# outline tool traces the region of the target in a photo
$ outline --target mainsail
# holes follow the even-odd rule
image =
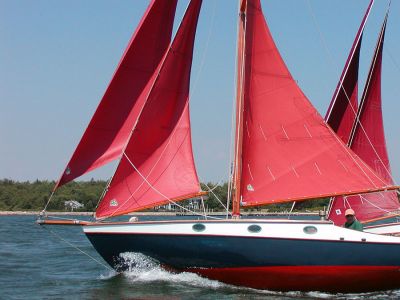
[[[99,105],[77,147],[55,188],[64,184],[88,172],[104,165],[120,157],[129,137],[133,126],[144,103],[144,98],[139,97],[159,64],[170,43],[173,26],[177,0],[153,0],[148,7],[131,40],[125,52]]]
[[[381,77],[383,46],[387,19],[386,15],[379,37],[370,68],[359,109],[357,116],[357,120],[354,124],[351,134],[349,143],[352,150],[356,153],[388,183],[393,184],[393,182],[386,145],[383,122],[382,110],[381,87]],[[336,224],[340,225],[345,222],[344,211],[348,208],[355,210],[358,219],[362,221],[382,216],[387,213],[400,209],[399,201],[395,192],[390,192],[335,198],[330,209],[329,218]]]
[[[364,28],[373,4],[375,0],[371,0],[368,7],[357,33],[348,57],[332,99],[326,115],[325,120],[342,140],[347,144],[349,140],[351,130],[356,116],[358,105],[358,79],[359,61],[362,38]]]
[[[287,68],[274,42],[263,15],[260,0],[247,0],[245,12],[245,33],[243,85],[243,109],[239,112],[240,120],[237,126],[242,126],[242,145],[239,159],[241,163],[241,201],[244,206],[257,205],[302,200],[337,195],[348,195],[394,188],[378,175],[345,145],[326,123],[297,85]]]
[[[189,111],[189,94],[190,76],[194,42],[197,24],[202,0],[192,0],[189,5],[172,44],[144,91],[145,103],[117,169],[110,183],[109,188],[96,211],[96,217],[101,218],[119,215],[134,211],[168,203],[172,200],[175,201],[187,199],[201,194],[199,182],[195,168],[192,150]]]

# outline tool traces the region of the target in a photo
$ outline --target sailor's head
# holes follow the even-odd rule
[[[354,210],[350,209],[347,209],[345,212],[345,217],[347,222],[351,222],[354,221],[355,217],[355,213]]]

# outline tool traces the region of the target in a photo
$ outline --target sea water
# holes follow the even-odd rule
[[[139,253],[124,253],[124,259],[131,262],[131,266],[128,271],[118,274],[106,267],[104,262],[90,244],[79,226],[49,226],[45,228],[35,224],[35,216],[0,216],[0,299],[197,299],[316,299],[320,298],[331,299],[387,299],[400,298],[400,290],[374,293],[343,295],[337,295],[315,292],[306,293],[296,292],[283,293],[257,290],[232,286],[216,281],[206,279],[191,273],[174,274],[164,270],[153,260]],[[169,217],[157,217],[157,219],[172,219]],[[142,221],[149,218],[141,217]]]

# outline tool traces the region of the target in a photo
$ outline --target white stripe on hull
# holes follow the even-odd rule
[[[92,234],[100,233],[117,234],[150,234],[173,235],[204,235],[254,237],[317,240],[338,241],[344,241],[380,243],[391,243],[400,244],[400,238],[396,237],[374,234],[369,230],[366,232],[360,232],[336,226],[329,222],[296,221],[280,220],[261,220],[257,219],[253,220],[245,219],[247,220],[234,220],[212,221],[207,220],[181,221],[140,222],[131,223],[97,224],[83,226],[84,233]],[[257,225],[261,227],[261,232],[249,232],[249,225]],[[202,232],[194,231],[193,224],[204,224],[205,228]],[[316,233],[307,233],[306,227],[315,227]],[[396,225],[398,229],[400,230],[400,225]]]

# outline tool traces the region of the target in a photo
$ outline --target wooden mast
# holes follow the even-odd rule
[[[232,205],[232,214],[234,218],[238,218],[240,215],[241,189],[242,158],[242,146],[243,124],[243,109],[244,87],[244,71],[245,49],[245,37],[246,15],[247,0],[240,0],[240,7],[238,23],[238,30],[237,73],[236,107],[236,118],[235,141],[235,149],[234,172],[234,180],[233,185],[234,189]]]

